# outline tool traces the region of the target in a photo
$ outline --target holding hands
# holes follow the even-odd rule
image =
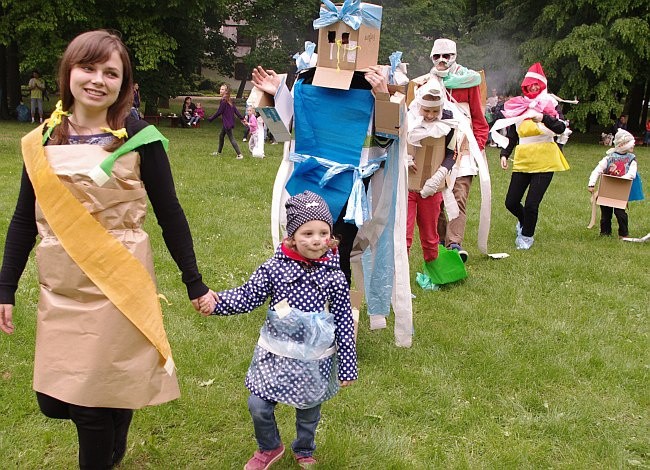
[[[12,313],[13,305],[9,304],[0,304],[0,330],[7,334],[12,334],[15,328],[12,322]]]
[[[191,300],[193,307],[204,316],[210,316],[215,309],[217,301],[219,303],[219,297],[214,291],[210,290],[205,294],[198,298]]]

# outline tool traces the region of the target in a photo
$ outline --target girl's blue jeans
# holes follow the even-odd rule
[[[255,434],[259,449],[263,451],[269,451],[277,448],[282,444],[276,422],[274,412],[277,402],[268,401],[251,394],[248,399],[248,406],[253,422]],[[296,431],[297,437],[292,443],[291,447],[294,454],[301,457],[306,456],[311,456],[316,449],[315,440],[315,432],[321,417],[320,410],[320,404],[314,407],[307,409],[296,409]]]

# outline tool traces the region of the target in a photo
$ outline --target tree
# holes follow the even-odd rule
[[[648,65],[650,57],[650,11],[646,0],[554,0],[547,2],[539,14],[539,3],[532,0],[507,0],[497,5],[490,5],[491,10],[478,9],[482,17],[472,35],[474,40],[496,39],[506,44],[515,44],[513,57],[520,67],[520,80],[529,64],[541,61],[549,80],[549,89],[556,94],[569,98],[578,97],[580,104],[572,107],[568,114],[574,127],[585,131],[591,121],[605,126],[611,123],[611,116],[620,113],[624,101],[626,112],[641,108],[637,97],[644,93],[627,93],[635,87],[646,90],[648,81]],[[501,62],[495,61],[497,69]]]

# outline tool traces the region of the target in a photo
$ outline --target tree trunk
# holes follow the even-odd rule
[[[5,120],[10,119],[9,110],[7,100],[7,80],[6,57],[6,47],[0,44],[0,119]]]
[[[626,100],[625,107],[628,116],[627,125],[627,130],[634,134],[638,132],[640,128],[640,123],[641,111],[645,89],[645,82],[636,81],[630,86]]]
[[[22,99],[20,77],[19,71],[18,46],[15,41],[11,41],[6,49],[7,82],[7,94],[9,102],[9,110],[15,110],[20,103]]]

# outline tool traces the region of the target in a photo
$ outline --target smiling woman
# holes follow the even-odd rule
[[[21,140],[25,166],[15,212],[8,230],[0,279],[0,330],[7,334],[14,333],[13,310],[17,286],[38,233],[41,239],[36,255],[41,283],[33,383],[40,409],[48,417],[73,420],[79,439],[79,464],[82,469],[111,468],[123,459],[133,410],[174,400],[180,395],[170,346],[164,328],[156,287],[149,238],[142,228],[147,209],[147,196],[151,201],[169,250],[176,261],[191,300],[197,310],[202,297],[208,311],[214,309],[214,301],[198,270],[189,226],[176,195],[166,150],[168,141],[156,128],[131,117],[132,93],[131,63],[125,46],[117,36],[105,31],[90,31],[75,38],[64,52],[59,72],[62,98],[51,118]]]

